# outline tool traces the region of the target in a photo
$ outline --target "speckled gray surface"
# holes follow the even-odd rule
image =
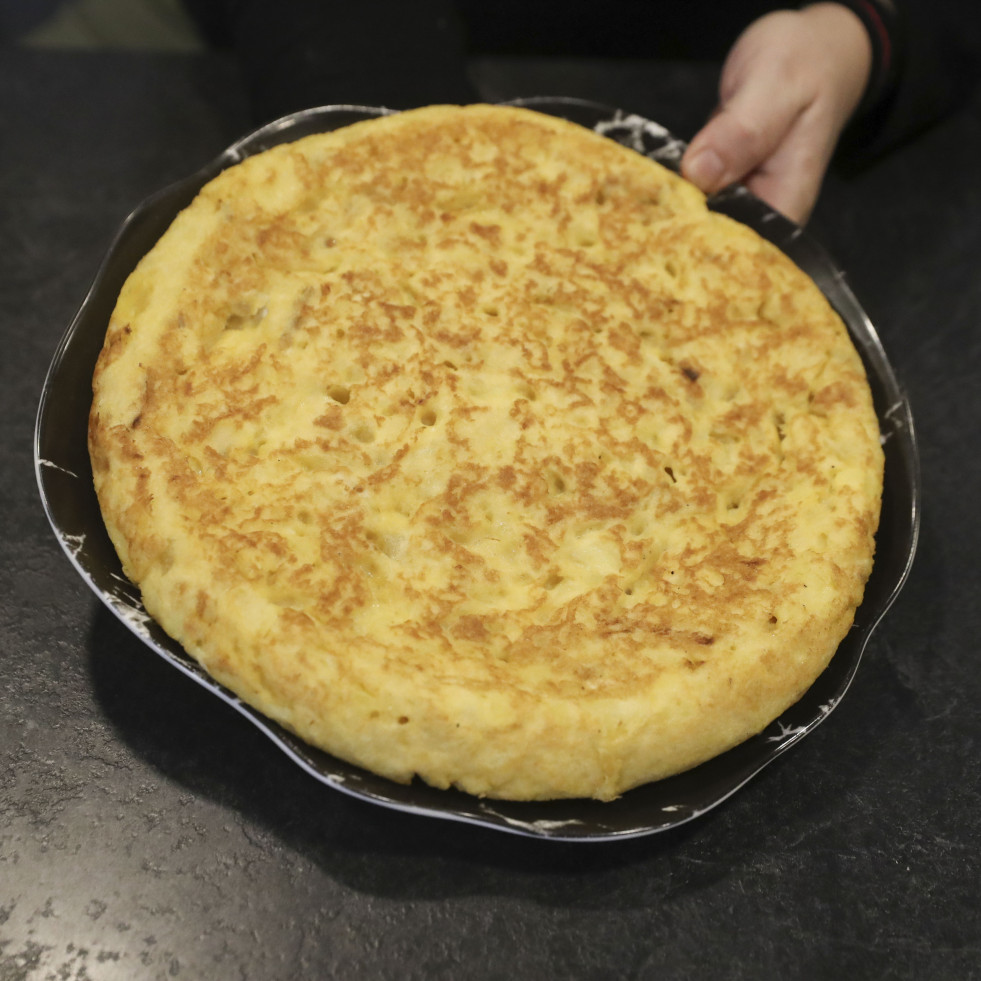
[[[61,552],[47,524],[34,483],[31,430],[46,367],[120,220],[143,196],[207,161],[247,126],[232,68],[210,57],[45,54],[5,51],[0,59],[0,328],[3,332],[0,438],[3,531],[0,537],[0,979],[559,978],[981,978],[981,766],[978,459],[973,447],[981,418],[981,181],[981,101],[858,177],[832,177],[812,229],[847,271],[910,394],[920,437],[925,504],[919,555],[908,585],[869,646],[851,691],[829,721],[719,809],[676,831],[615,845],[541,842],[391,812],[342,796],[308,778],[235,713],[150,653],[92,596]],[[711,97],[710,69],[493,64],[479,65],[478,77],[490,97],[526,96],[546,86],[623,105],[688,136]]]

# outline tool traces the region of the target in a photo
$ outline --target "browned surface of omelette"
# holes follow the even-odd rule
[[[518,108],[431,106],[273,148],[230,169],[207,185],[130,277],[121,294],[95,375],[90,442],[96,486],[109,532],[149,611],[219,682],[311,743],[386,776],[515,799],[615,795],[708,759],[763,728],[812,684],[849,628],[871,567],[883,475],[879,431],[863,369],[841,322],[809,278],[753,231],[708,211],[697,190],[652,161],[569,123]]]

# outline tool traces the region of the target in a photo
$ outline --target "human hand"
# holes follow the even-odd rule
[[[858,16],[843,5],[825,1],[799,10],[779,10],[754,21],[739,37],[726,58],[720,81],[718,110],[692,140],[682,160],[682,174],[709,194],[739,180],[774,208],[802,225],[810,216],[839,136],[861,99],[872,65],[871,41]]]

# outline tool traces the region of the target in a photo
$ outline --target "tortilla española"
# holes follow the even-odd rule
[[[388,777],[509,799],[613,798],[632,787],[690,768],[760,731],[811,686],[850,627],[872,565],[882,486],[881,437],[863,367],[841,321],[811,279],[755,232],[707,209],[703,194],[661,165],[570,122],[523,108],[434,106],[388,115],[270,149],[231,167],[209,182],[130,275],[118,299],[95,373],[89,439],[96,490],[111,539],[151,614],[211,675],[254,707],[317,747]]]

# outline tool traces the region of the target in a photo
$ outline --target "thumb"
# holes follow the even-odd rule
[[[692,140],[682,160],[682,174],[705,192],[712,193],[751,174],[774,154],[805,107],[767,59],[755,63],[751,72],[739,72],[736,78],[723,78],[721,89],[729,94],[714,115]]]

